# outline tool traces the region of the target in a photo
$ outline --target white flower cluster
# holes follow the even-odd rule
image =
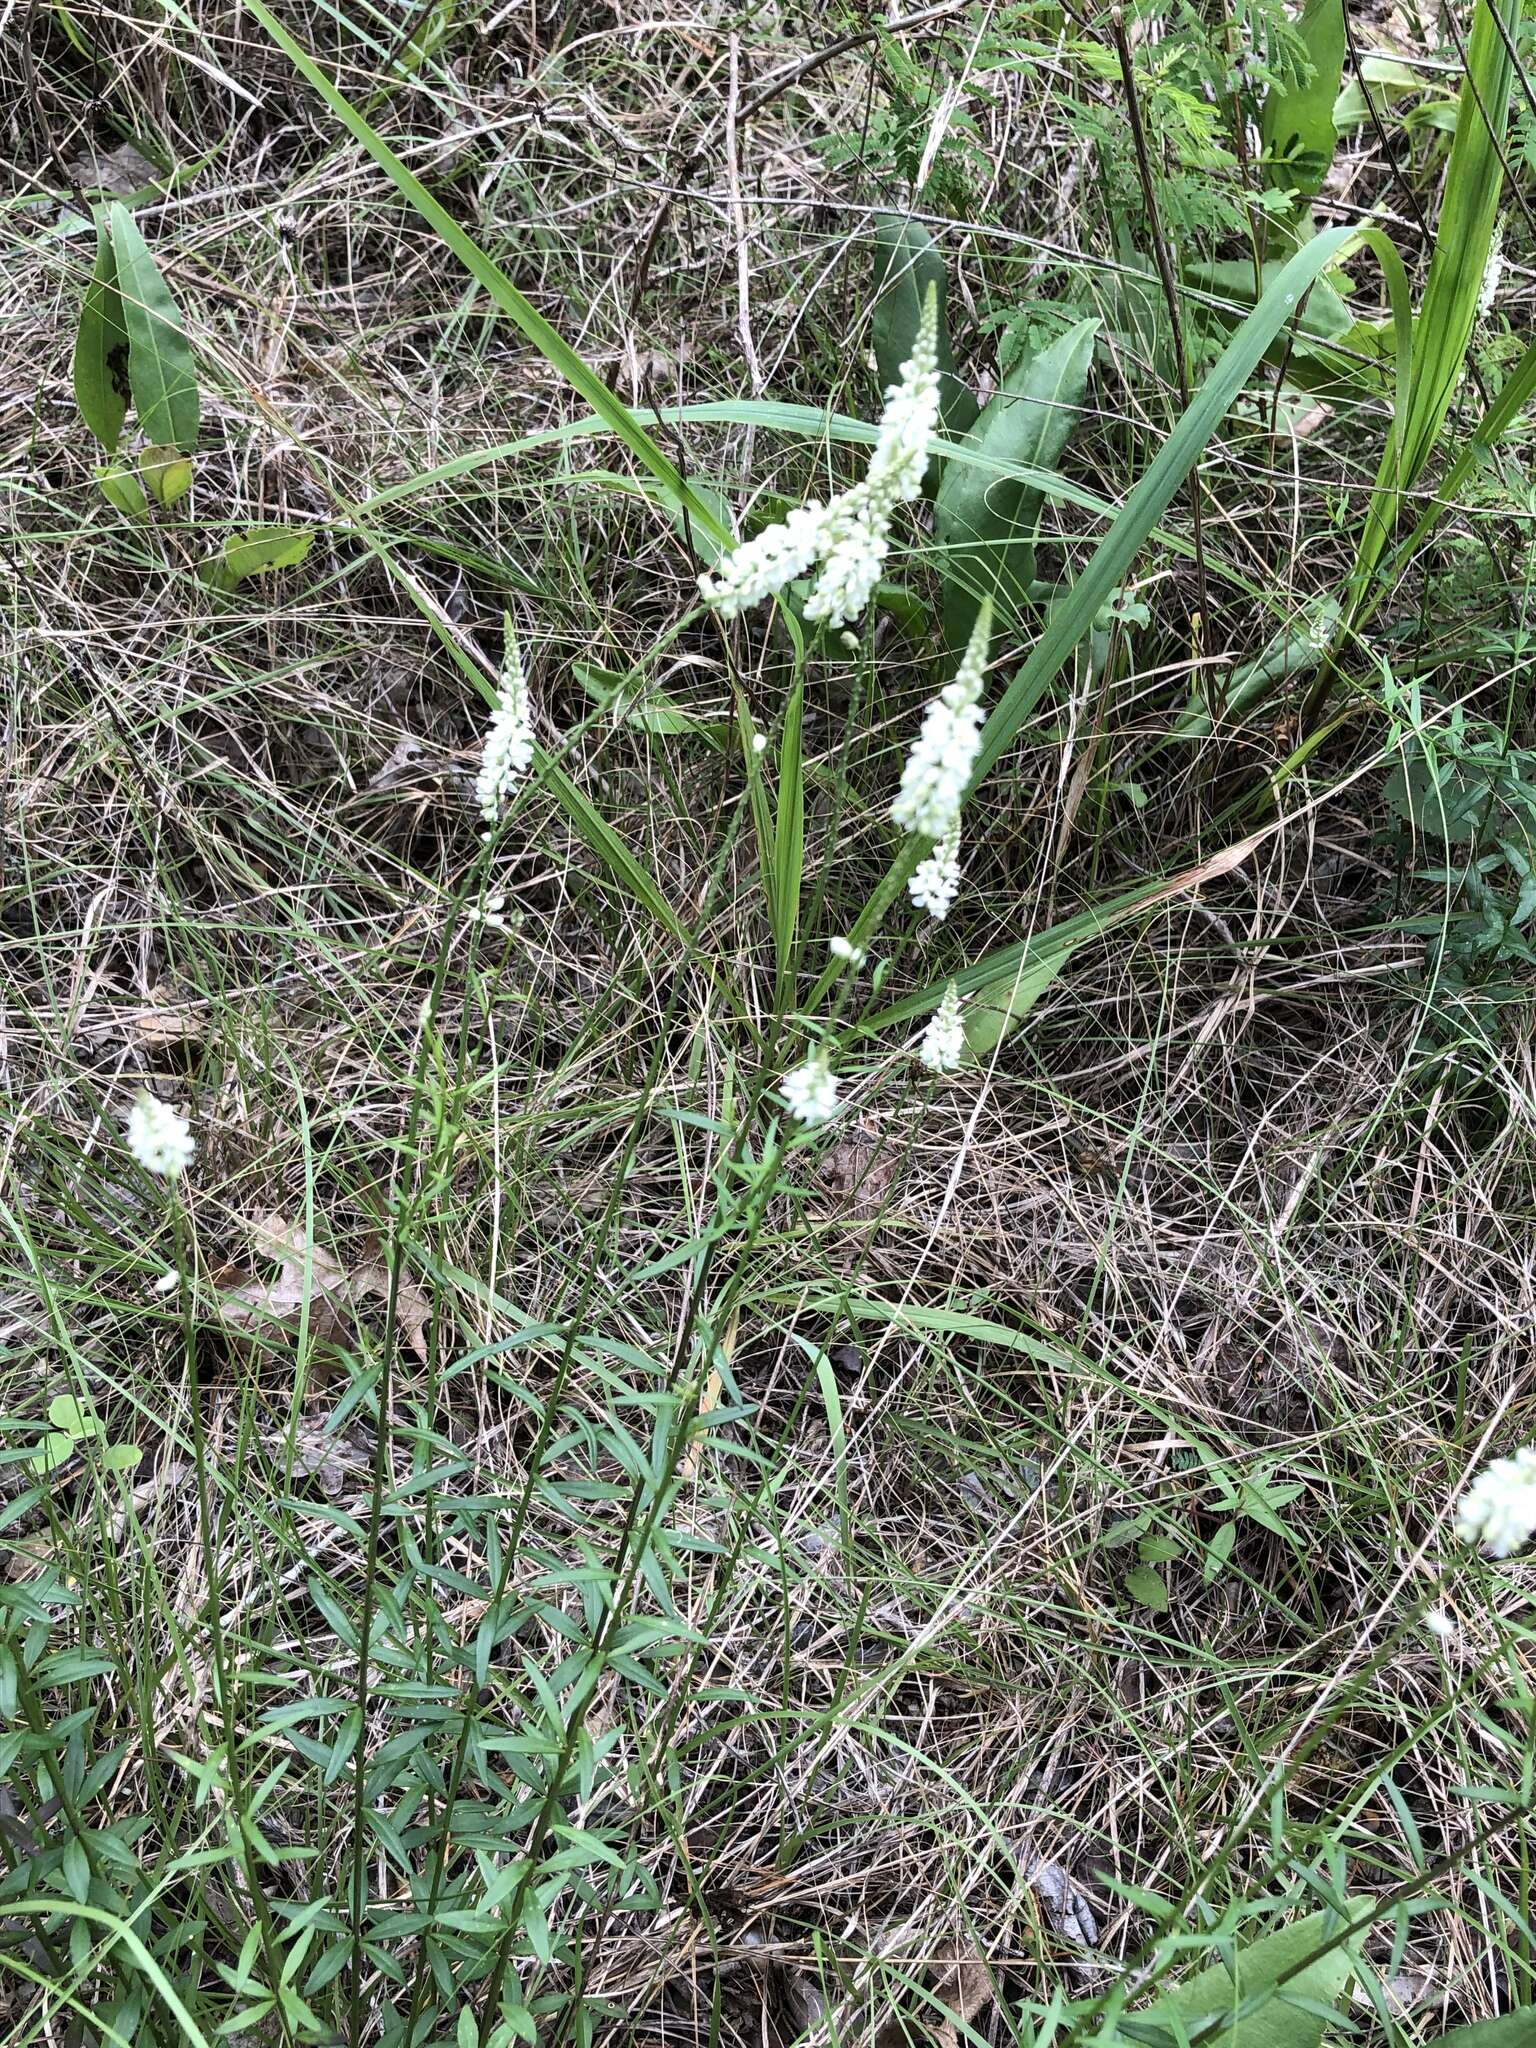
[[[960,1067],[965,1051],[965,1038],[957,984],[951,980],[927,1024],[918,1048],[918,1057],[922,1064],[935,1073],[947,1075]]]
[[[1509,1457],[1494,1460],[1473,1482],[1459,1502],[1455,1525],[1458,1538],[1467,1543],[1481,1543],[1491,1556],[1503,1559],[1522,1547],[1536,1532],[1536,1446],[1525,1446]]]
[[[196,1149],[188,1121],[171,1106],[142,1090],[131,1107],[127,1121],[127,1143],[133,1156],[147,1171],[165,1178],[175,1178],[190,1163]]]
[[[806,617],[838,627],[858,617],[867,605],[882,572],[890,543],[890,528],[897,505],[919,497],[940,408],[936,289],[929,287],[912,352],[887,395],[876,442],[864,480],[824,505],[812,500],[739,547],[699,581],[704,600],[728,619],[776,594],[817,564],[822,565],[805,607]]]
[[[944,921],[958,893],[961,878],[960,857],[960,828],[958,817],[950,829],[915,870],[907,884],[909,895],[916,908],[926,910],[935,920]]]
[[[534,741],[530,698],[521,659],[509,632],[507,640],[498,701],[484,740],[481,763],[476,780],[476,799],[487,826],[494,826],[505,801],[532,765]]]
[[[835,1115],[839,1107],[839,1084],[824,1053],[819,1053],[783,1077],[780,1086],[782,1096],[791,1116],[808,1126],[820,1124]]]
[[[1496,224],[1491,241],[1479,295],[1477,314],[1478,319],[1486,319],[1492,310],[1501,281],[1504,263],[1504,225],[1501,218]]]
[[[891,808],[891,818],[900,828],[942,841],[958,823],[963,799],[980,750],[983,719],[981,700],[991,623],[990,603],[984,602],[954,677],[927,706],[921,728],[904,765],[900,788]]]

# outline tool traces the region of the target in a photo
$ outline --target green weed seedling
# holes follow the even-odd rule
[[[48,1413],[50,1428],[28,1461],[29,1469],[44,1477],[58,1470],[79,1450],[88,1450],[106,1472],[131,1470],[140,1460],[141,1450],[137,1445],[107,1443],[104,1425],[94,1411],[70,1395],[60,1395],[50,1402]]]
[[[183,503],[192,489],[200,416],[200,396],[195,360],[182,314],[130,211],[115,201],[98,212],[96,258],[77,324],[73,364],[74,391],[83,421],[111,458],[96,474],[107,502],[132,519],[147,518],[151,502],[165,512]],[[314,535],[289,526],[261,526],[230,534],[198,573],[209,592],[227,594],[250,576],[303,561]],[[131,463],[118,456],[130,406],[144,439]]]

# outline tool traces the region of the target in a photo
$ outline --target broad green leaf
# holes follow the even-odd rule
[[[1352,1952],[1358,1937],[1329,1946],[1339,1932],[1338,1916],[1320,1911],[1292,1923],[1236,1951],[1235,1974],[1221,1961],[1214,1963],[1134,2015],[1134,2020],[1168,2028],[1179,2040],[1197,2036],[1200,2048],[1312,2048],[1320,2048],[1328,2011],[1336,2004],[1356,1966]]]
[[[1529,2004],[1501,2015],[1455,2028],[1441,2036],[1434,2048],[1536,2048],[1536,2007]]]
[[[137,1466],[143,1455],[141,1446],[130,1444],[118,1444],[105,1447],[101,1455],[101,1462],[104,1469],[111,1471],[127,1471]]]
[[[118,284],[128,342],[128,378],[141,429],[149,442],[190,451],[197,444],[199,399],[195,365],[181,315],[153,257],[127,208],[115,202],[108,211]]]
[[[1034,575],[1034,541],[1043,500],[1038,488],[1007,474],[946,460],[935,504],[935,536],[941,551],[946,642],[957,653],[968,637],[982,596],[993,593],[1015,619]],[[1008,470],[1052,468],[1080,419],[1099,323],[1092,319],[1079,322],[1045,349],[1017,364],[965,436],[966,445],[987,461]]]
[[[938,356],[941,380],[941,422],[946,433],[955,438],[965,433],[977,417],[977,402],[971,390],[955,375],[947,315],[948,278],[945,263],[930,233],[916,221],[888,215],[877,223],[874,284],[873,345],[882,392],[896,381],[915,341],[928,288],[936,287],[938,298]]]
[[[1348,0],[1308,0],[1296,25],[1306,47],[1313,73],[1308,80],[1282,92],[1272,91],[1265,99],[1259,119],[1263,175],[1269,186],[1294,190],[1308,198],[1317,193],[1330,166],[1337,143],[1335,112],[1347,49],[1343,8]]]
[[[69,1895],[77,1902],[83,1904],[88,1901],[91,1882],[91,1872],[88,1854],[78,1836],[72,1836],[65,1846],[62,1858],[62,1872]]]
[[[1066,966],[1075,948],[1070,945],[1022,960],[1015,970],[997,976],[978,990],[962,1011],[966,1048],[964,1064],[974,1064],[986,1059],[1008,1033],[1018,1026]]]
[[[76,1439],[99,1432],[100,1422],[72,1395],[60,1395],[50,1401],[48,1411],[49,1422],[54,1429],[68,1433]]]
[[[120,464],[112,464],[97,471],[98,486],[109,503],[129,517],[139,518],[146,515],[148,508],[148,500],[138,477]]]
[[[1202,1572],[1203,1583],[1209,1585],[1217,1578],[1230,1558],[1236,1540],[1236,1523],[1230,1520],[1219,1527],[1207,1546]]]
[[[226,539],[221,554],[203,565],[199,573],[209,588],[228,591],[250,576],[297,564],[307,556],[314,542],[314,531],[275,525],[247,529]]]
[[[73,382],[78,408],[88,429],[110,454],[117,448],[130,396],[128,361],[129,338],[118,288],[116,258],[104,223],[98,221],[95,265],[82,305],[73,358]]]
[[[1147,1565],[1140,1565],[1127,1574],[1124,1582],[1125,1590],[1134,1601],[1154,1613],[1161,1614],[1168,1612],[1170,1601],[1165,1580],[1158,1571]]]
[[[30,1469],[45,1475],[58,1469],[72,1456],[80,1439],[75,1433],[61,1430],[48,1433],[42,1439],[36,1452],[28,1461]]]
[[[193,478],[193,463],[175,447],[151,446],[142,450],[138,460],[139,475],[148,494],[163,508],[171,508],[190,491]]]
[[[1332,117],[1337,130],[1346,131],[1369,121],[1373,105],[1379,115],[1396,99],[1408,94],[1422,93],[1432,88],[1434,80],[1396,59],[1374,54],[1363,56],[1361,67],[1363,80],[1352,78],[1344,84],[1335,102]],[[1369,89],[1370,100],[1367,104],[1365,87]]]

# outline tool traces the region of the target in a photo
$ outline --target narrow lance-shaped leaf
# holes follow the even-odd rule
[[[153,444],[191,450],[197,442],[199,403],[195,366],[181,315],[141,234],[124,205],[117,203],[110,208],[110,226],[128,346],[128,377],[144,437]]]
[[[976,396],[955,373],[947,314],[948,273],[942,256],[928,231],[913,220],[889,217],[877,224],[874,284],[873,346],[882,393],[896,382],[916,340],[928,291],[935,288],[938,302],[938,360],[940,375],[940,421],[947,435],[957,438],[967,432],[978,415]],[[925,476],[925,491],[931,495],[938,483],[938,465],[933,463]]]
[[[1503,145],[1515,77],[1509,51],[1520,28],[1521,0],[1479,0],[1468,48],[1468,71],[1458,107],[1455,136],[1448,162],[1434,254],[1415,333],[1417,351],[1408,424],[1403,436],[1402,456],[1405,485],[1415,481],[1430,456],[1449,407],[1477,318],[1503,187]]]
[[[110,454],[116,449],[126,414],[129,396],[128,356],[129,338],[119,294],[115,254],[104,223],[98,221],[96,254],[93,272],[85,294],[76,335],[73,363],[73,381],[78,407],[88,429]]]
[[[1052,469],[1080,419],[1099,323],[1092,318],[1078,323],[1040,352],[1017,364],[963,439],[985,462],[980,467],[947,460],[935,503],[935,528],[944,579],[944,624],[947,643],[957,654],[968,639],[982,595],[992,594],[1014,615],[1033,575],[1034,540],[1043,500],[1040,490],[1009,470]]]
[[[1490,0],[1479,0],[1467,55],[1467,69],[1445,181],[1434,252],[1410,351],[1398,344],[1399,389],[1393,426],[1384,451],[1352,575],[1353,617],[1359,619],[1372,607],[1372,582],[1409,493],[1433,454],[1451,404],[1475,327],[1496,225],[1503,180],[1503,149],[1514,75],[1506,44],[1518,29],[1521,0],[1496,0],[1501,12],[1496,20]],[[1320,704],[1331,678],[1325,673],[1317,699]]]

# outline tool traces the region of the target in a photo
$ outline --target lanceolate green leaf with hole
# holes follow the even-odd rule
[[[1328,2017],[1355,1971],[1359,1934],[1342,1937],[1345,1923],[1335,1914],[1318,1911],[1235,1949],[1230,1969],[1224,1960],[1209,1965],[1121,2023],[1121,2032],[1130,2041],[1152,2044],[1163,2034],[1170,2045],[1191,2041],[1199,2048],[1309,2048],[1319,2048]]]
[[[114,202],[108,213],[128,350],[128,379],[140,427],[148,442],[189,451],[197,444],[199,399],[195,365],[181,315],[153,257],[126,206]]]
[[[104,221],[98,220],[96,256],[92,275],[85,294],[76,335],[73,363],[73,383],[78,406],[85,425],[110,454],[116,450],[126,414],[129,395],[128,370],[128,335],[117,283],[116,259]]]
[[[1080,419],[1099,323],[1092,319],[1079,322],[1042,350],[1017,364],[965,436],[967,446],[1006,473],[946,460],[935,503],[935,532],[944,584],[944,626],[947,646],[958,655],[970,635],[981,597],[991,593],[1000,605],[1002,623],[1019,617],[1020,602],[1034,575],[1034,543],[1043,501],[1041,490],[1006,472],[1022,469],[1052,470]]]

